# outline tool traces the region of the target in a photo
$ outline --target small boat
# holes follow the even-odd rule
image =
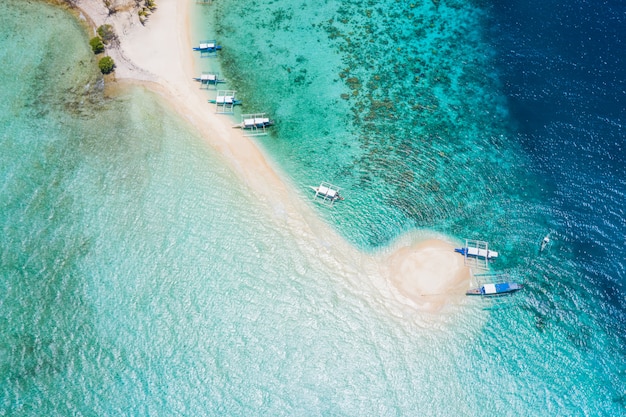
[[[215,42],[213,41],[205,41],[207,42],[203,42],[199,43],[199,46],[193,48],[194,51],[207,52],[214,52],[222,49],[222,47]]]
[[[210,103],[221,105],[230,105],[234,106],[243,104],[241,100],[237,100],[234,96],[217,96],[216,99],[211,99],[207,101]]]
[[[543,239],[540,245],[540,252],[541,252],[546,248],[550,241],[549,234],[543,238]]]
[[[462,254],[464,256],[471,257],[475,257],[487,259],[494,259],[498,257],[498,252],[485,249],[481,249],[476,247],[465,247],[461,248],[454,248],[455,252]]]
[[[494,283],[482,285],[476,288],[471,289],[466,292],[466,295],[497,296],[515,292],[523,288],[522,284],[511,282],[505,282],[501,283]]]
[[[324,185],[318,186],[310,186],[310,188],[316,192],[316,196],[332,201],[332,202],[344,200],[344,198],[340,195],[338,190],[332,188]]]
[[[234,128],[251,129],[259,129],[272,126],[275,123],[267,117],[254,117],[252,118],[247,118],[242,121],[242,123],[233,126]]]
[[[226,81],[218,78],[217,74],[203,74],[199,77],[196,77],[192,79],[194,80],[203,83],[208,84],[212,84],[223,83]]]

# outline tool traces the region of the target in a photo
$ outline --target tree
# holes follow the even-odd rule
[[[117,36],[112,25],[108,24],[105,24],[98,27],[97,32],[100,37],[104,43],[104,44],[108,44],[113,42],[117,40]]]
[[[100,71],[104,74],[108,74],[112,72],[114,70],[115,66],[114,60],[110,57],[109,56],[105,56],[99,60],[98,64]]]
[[[101,38],[99,37],[93,37],[89,42],[90,45],[95,55],[99,54],[103,52],[105,48]]]

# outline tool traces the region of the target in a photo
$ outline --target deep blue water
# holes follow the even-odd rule
[[[555,245],[565,258],[571,260],[571,281],[565,285],[573,285],[582,301],[574,313],[580,317],[588,314],[598,320],[594,325],[596,330],[603,329],[614,343],[607,355],[617,355],[623,365],[626,357],[626,210],[626,63],[624,58],[626,14],[626,3],[611,1],[531,1],[498,2],[493,6],[491,38],[497,52],[496,64],[500,73],[512,118],[516,123],[517,135],[524,149],[534,162],[532,174],[545,179],[547,186],[545,197],[548,208],[546,215],[558,241]],[[626,367],[615,369],[616,398],[623,406],[626,393]],[[566,297],[569,290],[560,290]]]
[[[626,247],[626,217],[624,206],[626,199],[626,64],[623,53],[626,18],[626,4],[618,2],[594,1],[520,1],[498,3],[493,10],[493,41],[498,50],[497,60],[512,117],[516,121],[520,143],[535,162],[533,173],[543,178],[549,186],[545,196],[550,206],[550,219],[554,228],[568,244],[568,250],[591,282],[603,289],[603,302],[612,305],[616,333],[624,340],[625,313],[626,307],[624,285],[626,281],[624,254]]]

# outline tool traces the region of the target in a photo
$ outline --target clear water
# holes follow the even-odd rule
[[[473,302],[427,326],[380,308],[374,292],[358,285],[358,266],[316,261],[306,237],[293,235],[269,208],[253,199],[224,162],[165,103],[139,87],[113,99],[104,98],[86,37],[74,17],[40,3],[0,2],[0,54],[10,65],[0,66],[1,263],[0,268],[0,415],[399,415],[622,415],[626,392],[624,296],[624,135],[619,61],[603,67],[602,79],[584,75],[597,64],[566,57],[567,45],[543,45],[540,35],[572,29],[574,18],[524,27],[540,8],[510,2],[505,6],[455,2],[327,2],[318,4],[259,1],[247,4],[225,1],[193,8],[196,38],[218,38],[225,48],[219,59],[198,59],[198,69],[219,68],[244,100],[244,111],[268,111],[278,123],[271,136],[257,139],[307,199],[306,186],[327,179],[345,188],[348,199],[334,210],[319,209],[319,214],[356,245],[369,250],[381,248],[405,230],[423,226],[459,237],[487,236],[504,255],[498,266],[525,281],[526,291],[497,302]],[[589,16],[585,23],[611,57],[610,43],[624,13],[610,7],[588,14],[592,4],[580,3],[567,10]],[[545,252],[538,253],[539,240],[550,231],[553,240]],[[549,11],[567,6],[549,3]]]

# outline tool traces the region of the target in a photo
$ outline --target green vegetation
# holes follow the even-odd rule
[[[156,4],[154,0],[145,0],[144,2],[144,6],[138,10],[138,14],[140,22],[144,25],[148,18],[148,17],[155,8],[156,10]]]
[[[103,52],[105,48],[101,38],[97,36],[97,37],[92,38],[89,42],[93,52],[97,55]]]
[[[103,75],[104,74],[108,74],[112,72],[115,66],[114,60],[110,57],[108,56],[104,56],[106,57],[101,58],[98,63],[99,68]]]
[[[113,42],[117,40],[117,36],[115,33],[113,26],[109,24],[105,24],[98,27],[97,32],[100,37],[104,43],[104,44],[108,44]]]

